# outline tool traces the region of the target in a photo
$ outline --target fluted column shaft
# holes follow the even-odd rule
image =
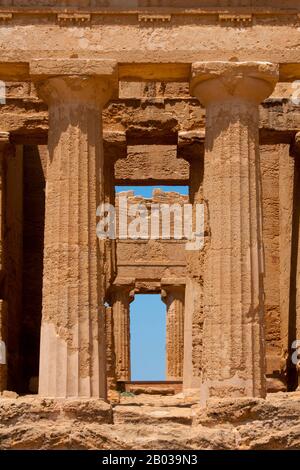
[[[110,86],[108,81],[91,77],[50,78],[39,87],[40,94],[49,104],[49,160],[47,174],[45,226],[44,257],[43,305],[40,358],[39,395],[49,397],[106,397],[105,344],[103,301],[101,296],[103,289],[101,282],[103,276],[102,269],[103,263],[96,234],[96,210],[103,196],[103,158],[101,109],[110,96]]]
[[[202,250],[186,250],[186,274],[185,295],[184,318],[184,347],[183,370],[183,391],[199,389],[201,380],[202,356],[203,305],[203,254]],[[190,165],[190,176],[189,199],[190,203],[193,204],[193,220],[196,221],[197,214],[197,205],[203,204],[203,179],[204,161],[203,148],[199,146],[199,153],[188,158]],[[197,230],[195,222],[193,230]]]
[[[265,397],[265,377],[263,279],[262,206],[259,155],[259,103],[272,92],[277,76],[277,68],[269,63],[219,63],[200,63],[194,65],[192,86],[195,94],[206,107],[206,135],[205,150],[204,195],[206,203],[206,214],[210,236],[205,251],[204,286],[203,369],[201,390],[201,399],[204,403],[209,396],[226,397],[253,396]]]
[[[166,380],[178,380],[182,379],[183,373],[184,332],[184,289],[170,287],[165,289],[163,299],[167,306],[166,327]]]
[[[116,289],[113,295],[113,322],[114,342],[115,350],[116,372],[116,377],[118,381],[129,381],[131,377],[130,350],[130,302],[132,299],[128,290],[121,287]]]
[[[116,382],[116,368],[114,339],[113,322],[113,311],[112,307],[106,307],[105,311],[106,315],[106,354],[107,362],[106,366],[107,374],[107,385],[108,391],[115,390],[117,385]]]

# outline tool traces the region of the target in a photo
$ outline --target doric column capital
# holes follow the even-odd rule
[[[84,106],[103,108],[112,96],[114,89],[114,83],[109,77],[87,76],[73,75],[75,76],[62,76],[52,77],[36,83],[38,94],[49,106],[51,105],[56,106],[69,104],[70,105],[86,105]]]
[[[196,96],[203,105],[207,106],[213,103],[231,100],[240,100],[247,101],[258,104],[269,96],[272,92],[278,80],[279,74],[279,69],[278,65],[267,62],[227,62],[220,61],[216,62],[197,62],[192,65],[192,70],[190,88],[192,95]]]

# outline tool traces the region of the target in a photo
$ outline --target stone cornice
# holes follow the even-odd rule
[[[28,7],[5,6],[7,7],[0,7],[0,21],[8,21],[18,17],[29,17],[29,24],[32,17],[35,19],[40,16],[49,16],[49,18],[60,23],[88,23],[93,17],[100,16],[135,16],[137,21],[144,22],[150,22],[167,23],[171,21],[173,16],[216,16],[220,22],[229,21],[233,23],[247,23],[251,22],[253,17],[280,17],[287,16],[291,17],[295,16],[296,21],[299,18],[300,8],[245,7],[204,7],[198,8],[166,7],[142,7],[138,8],[86,7]]]

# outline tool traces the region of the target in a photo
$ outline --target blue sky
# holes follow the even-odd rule
[[[154,380],[163,381],[166,377],[165,373],[166,359],[166,307],[159,295],[150,294],[144,295],[135,295],[135,299],[130,305],[130,322],[131,344],[131,381],[141,380],[148,381]],[[145,197],[151,197],[153,188],[159,188],[165,191],[175,191],[181,194],[188,195],[188,187],[184,186],[116,186],[116,192],[131,190],[135,190],[135,195],[139,195]]]
[[[166,307],[159,295],[149,294],[140,294],[135,296],[135,300],[131,303],[130,308],[131,349],[131,380],[165,380],[165,357],[166,335]]]
[[[152,192],[154,188],[159,188],[165,191],[174,191],[184,195],[188,195],[188,186],[116,186],[115,188],[117,193],[118,192],[131,190],[135,190],[135,195],[140,196],[146,197],[148,198],[152,196]]]

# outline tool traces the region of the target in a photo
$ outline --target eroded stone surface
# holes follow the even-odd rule
[[[204,314],[201,394],[203,401],[212,396],[220,397],[265,396],[266,391],[264,361],[264,295],[263,274],[264,270],[262,228],[262,206],[258,127],[258,104],[272,93],[278,78],[278,66],[266,63],[202,62],[194,64],[192,72],[191,90],[207,108],[206,123],[204,197],[206,201],[206,217],[209,234],[206,245],[204,271],[203,302]]]
[[[14,399],[0,398],[0,449],[169,449],[298,449],[300,444],[300,393],[280,393],[268,395],[267,400],[259,399],[240,399],[210,400],[206,408],[200,407],[194,400],[184,401],[180,395],[173,397],[144,397],[122,398],[123,404],[111,407],[100,400],[42,400],[33,396]]]

